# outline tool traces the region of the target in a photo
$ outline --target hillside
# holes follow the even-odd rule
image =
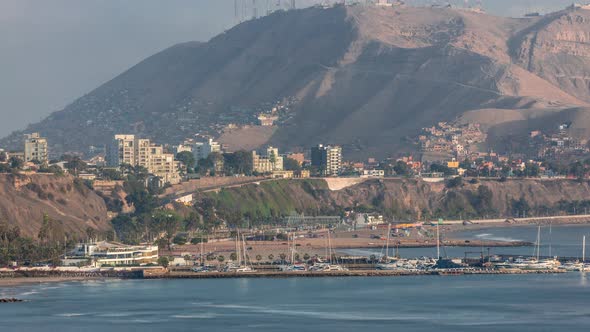
[[[590,86],[588,82],[590,67],[590,10],[566,10],[541,17],[521,19],[504,18],[455,9],[399,7],[338,6],[326,9],[317,7],[278,13],[243,23],[205,43],[187,43],[174,46],[149,58],[39,123],[30,126],[26,131],[39,131],[49,137],[54,152],[85,151],[88,146],[106,144],[115,133],[124,132],[147,136],[162,142],[176,143],[197,133],[219,134],[228,123],[251,124],[260,108],[280,100],[295,100],[274,131],[266,133],[233,131],[239,137],[226,133],[223,139],[249,148],[268,143],[291,149],[304,148],[319,142],[342,144],[348,157],[385,156],[394,152],[414,149],[405,139],[415,136],[421,128],[442,121],[453,121],[468,112],[470,121],[482,123],[496,134],[527,127],[526,122],[534,117],[544,126],[553,126],[552,122],[543,119],[563,119],[574,122],[580,135],[590,134]],[[23,132],[17,132],[1,141],[0,145],[17,146]],[[254,137],[252,142],[244,142],[244,137]],[[489,113],[498,113],[491,122]]]
[[[65,231],[72,235],[85,236],[87,227],[91,227],[99,231],[106,231],[112,228],[107,218],[107,209],[103,199],[80,182],[76,182],[72,177],[66,176],[42,175],[22,175],[0,174],[0,220],[6,221],[11,225],[18,225],[23,235],[36,238],[42,223],[43,215],[46,214],[53,219],[61,222]]]
[[[429,183],[419,180],[405,179],[368,180],[337,190],[331,190],[325,180],[279,180],[232,188],[201,194],[200,199],[212,199],[226,220],[243,220],[242,218],[257,222],[289,215],[296,212],[308,215],[339,215],[346,209],[354,207],[371,211],[381,212],[398,220],[416,220],[442,217],[450,219],[486,217],[512,217],[515,210],[527,210],[527,215],[556,215],[571,211],[563,211],[573,202],[589,205],[590,189],[589,183],[566,180],[556,180],[548,181],[536,180],[484,181],[474,184],[467,183],[460,187],[449,189],[442,183]],[[522,198],[528,206],[518,205]],[[484,186],[487,190],[480,192]]]

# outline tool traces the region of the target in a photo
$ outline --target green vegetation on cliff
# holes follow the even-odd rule
[[[345,211],[366,212],[374,212],[384,214],[387,218],[397,220],[431,220],[439,218],[452,219],[506,218],[522,216],[535,216],[583,213],[590,207],[590,185],[586,182],[563,180],[552,181],[534,180],[492,181],[476,181],[464,182],[451,186],[444,183],[429,183],[413,179],[372,179],[338,190],[331,190],[325,181],[316,179],[300,180],[265,181],[257,185],[247,185],[240,187],[226,188],[216,192],[203,193],[195,206],[199,209],[205,201],[210,207],[211,214],[231,225],[274,223],[293,213],[303,213],[307,215],[343,215]]]

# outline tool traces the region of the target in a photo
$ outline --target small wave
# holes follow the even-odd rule
[[[179,315],[175,315],[171,316],[174,318],[181,319],[210,319],[218,317],[218,315],[214,313],[204,313],[203,314],[199,314]]]
[[[381,315],[360,315],[356,313],[348,312],[324,312],[316,311],[294,310],[291,308],[279,309],[267,307],[226,304],[219,304],[217,305],[211,305],[209,307],[231,309],[236,309],[254,313],[301,317],[313,318],[327,320],[365,321],[397,321],[410,320],[425,319],[425,317],[420,315],[416,316],[409,315],[405,316]]]
[[[475,235],[476,238],[486,240],[492,241],[509,242],[519,242],[523,240],[511,238],[509,237],[495,236],[492,234],[486,233],[482,233],[484,234],[479,234]]]
[[[87,313],[61,313],[63,314],[58,314],[54,316],[65,317],[74,317],[85,316],[89,314]]]
[[[19,294],[19,296],[28,296],[38,294],[40,293],[37,291],[30,291],[28,292],[24,292]]]
[[[129,313],[106,313],[98,315],[100,317],[128,317],[133,315]]]
[[[492,236],[492,234],[486,233],[482,233],[484,234],[479,234],[475,235],[475,237],[480,238],[486,238]]]

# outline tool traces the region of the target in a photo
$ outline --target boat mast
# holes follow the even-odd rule
[[[585,270],[585,258],[586,242],[586,236],[583,236],[583,244],[582,261],[582,272],[586,271]]]
[[[294,264],[295,245],[295,235],[293,235],[291,245],[291,264]]]
[[[200,253],[201,262],[201,265],[204,266],[203,251],[203,238],[201,237],[200,246],[201,255]]]
[[[239,237],[239,229],[237,230],[236,239],[236,252],[238,263],[238,265],[241,265],[241,251]]]
[[[390,233],[390,228],[391,224],[389,223],[388,223],[387,228],[387,237],[386,244],[385,259],[387,263],[389,256],[388,258],[389,253],[389,249]]]
[[[440,221],[438,221],[436,226],[437,236],[437,259],[440,259],[440,236],[439,227]]]
[[[242,233],[242,237],[243,253],[244,265],[248,266],[247,256],[246,252],[245,237]]]
[[[537,241],[537,252],[536,257],[537,261],[539,260],[540,256],[540,235],[541,227],[539,224],[538,228]]]
[[[551,250],[553,246],[553,234],[552,230],[553,222],[550,222],[549,225],[549,256],[550,258],[554,256],[551,255]]]
[[[326,255],[325,253],[326,261],[330,260],[329,259],[329,230],[330,229],[326,228],[327,232],[326,243],[326,249],[325,247]]]
[[[328,232],[327,236],[328,242],[328,246],[329,262],[330,264],[334,263],[332,261],[332,250],[331,246],[330,231],[328,227]]]

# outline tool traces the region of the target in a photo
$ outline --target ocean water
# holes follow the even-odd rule
[[[544,256],[577,257],[582,257],[582,237],[586,234],[587,242],[587,258],[590,258],[590,225],[561,225],[557,226],[541,226],[541,249],[540,254]],[[475,240],[473,239],[496,241],[524,241],[535,243],[537,238],[538,226],[526,225],[527,226],[504,227],[494,227],[482,229],[456,232],[448,236],[456,239]],[[481,252],[482,248],[456,247],[441,248],[441,255],[452,257],[464,257],[466,252],[470,252],[467,257],[476,257],[480,254],[472,252]],[[533,255],[535,248],[531,247],[498,247],[489,249],[491,254],[517,255]],[[399,252],[401,257],[410,258],[426,256],[431,257],[436,257],[436,248],[400,248]],[[368,256],[374,254],[378,255],[385,254],[383,249],[350,249],[341,251],[345,254],[351,255]],[[390,256],[394,254],[394,249],[390,248]],[[485,254],[487,255],[487,248],[483,248]]]
[[[98,331],[102,332],[133,331],[346,331],[498,331],[588,331],[590,324],[590,277],[580,273],[561,275],[469,276],[442,277],[438,276],[359,278],[156,280],[90,281],[0,289],[1,296],[15,296],[28,300],[24,303],[0,304],[0,331]]]

